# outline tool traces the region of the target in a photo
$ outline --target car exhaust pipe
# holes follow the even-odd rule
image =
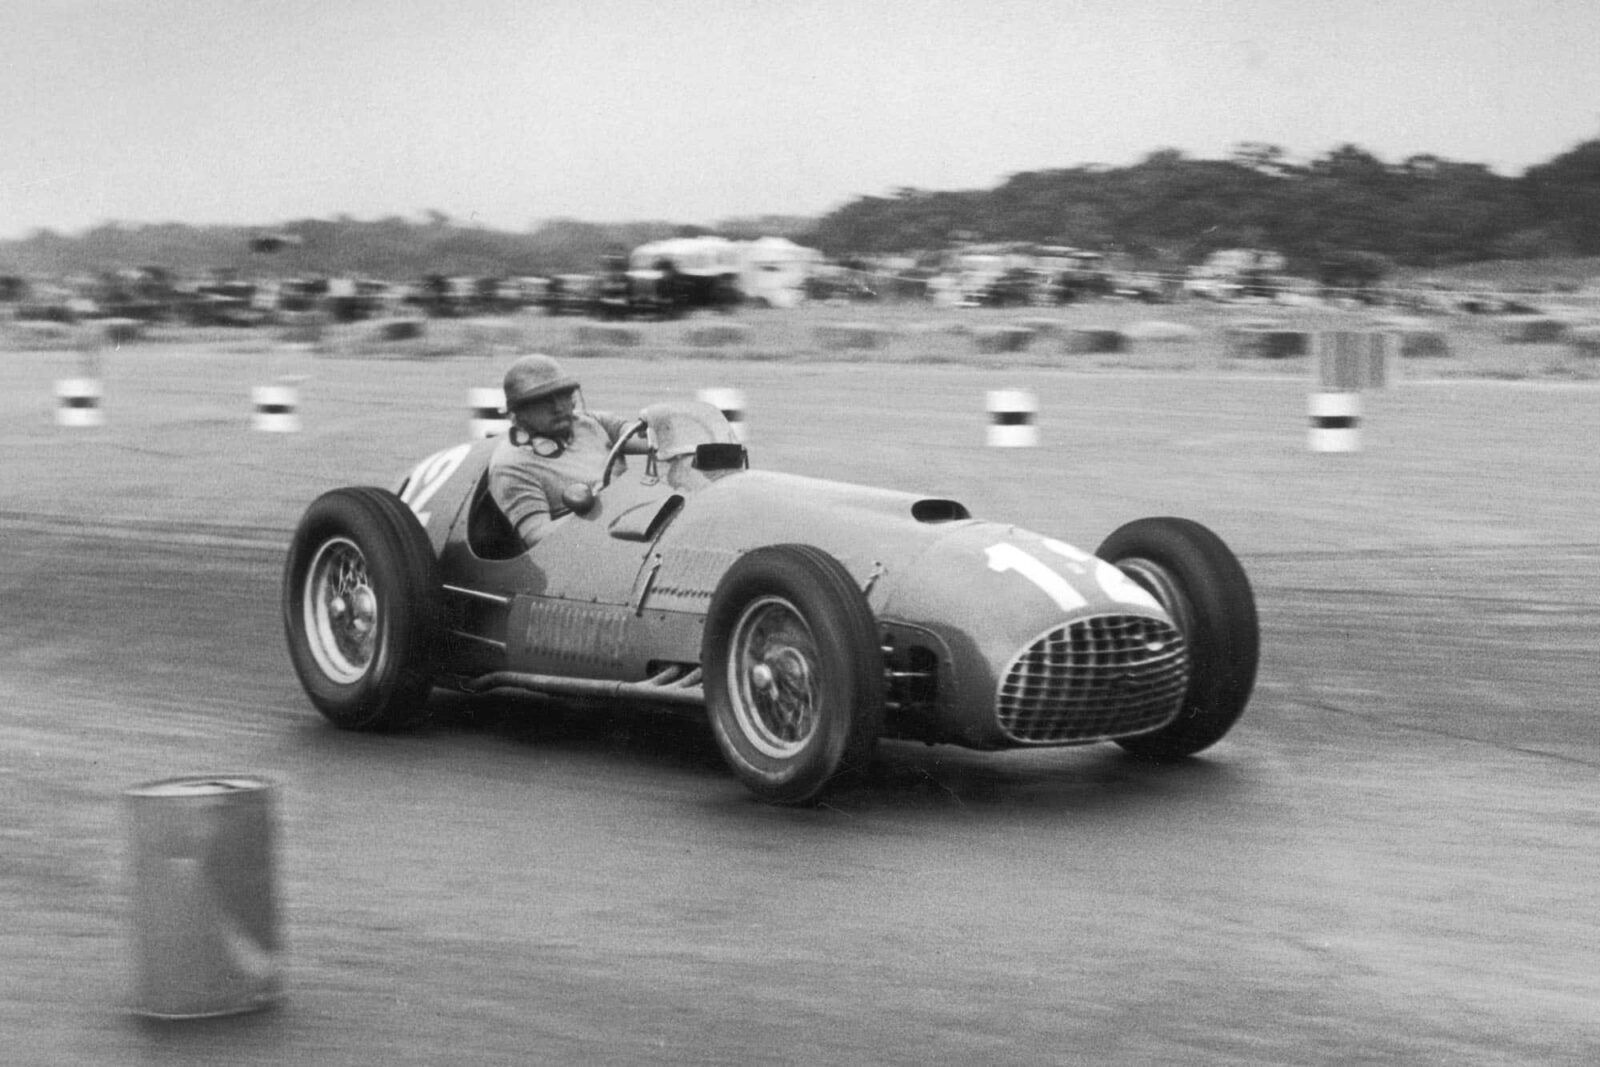
[[[703,706],[705,702],[699,667],[686,671],[682,667],[674,666],[662,670],[645,681],[633,682],[599,679],[573,678],[516,671],[497,671],[466,681],[462,687],[469,693],[483,693],[496,689],[508,688],[549,695],[592,697],[606,699],[626,699]]]

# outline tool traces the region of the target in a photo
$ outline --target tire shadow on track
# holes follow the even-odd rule
[[[1247,783],[1228,763],[1197,758],[1166,765],[1138,759],[1109,744],[1085,748],[986,753],[945,746],[930,747],[908,742],[881,742],[867,773],[843,784],[823,802],[849,814],[894,813],[898,815],[961,813],[967,817],[988,815],[1008,820],[1031,813],[1051,818],[1067,815],[1082,819],[1112,812],[1119,818],[1152,804],[1194,807],[1214,803],[1229,805]]]
[[[1071,749],[986,752],[900,741],[880,741],[868,766],[844,776],[810,806],[774,810],[743,790],[727,767],[705,722],[694,715],[628,706],[519,695],[479,697],[435,693],[424,722],[410,730],[387,736],[407,763],[429,746],[489,743],[510,768],[536,752],[542,765],[567,765],[575,777],[614,767],[618,776],[644,775],[697,804],[707,803],[732,815],[741,810],[809,812],[819,816],[944,816],[956,810],[968,817],[988,813],[1010,818],[1031,811],[1049,817],[1115,812],[1120,816],[1147,805],[1232,806],[1251,783],[1228,758],[1200,757],[1166,765],[1139,759],[1110,744]],[[358,746],[366,759],[371,745],[385,738],[367,738]],[[315,743],[328,744],[324,733]]]
[[[622,761],[652,763],[666,772],[722,772],[724,765],[707,726],[696,716],[635,707],[624,703],[549,698],[532,694],[475,696],[435,692],[425,721],[411,732],[422,737],[483,737],[519,748],[535,748],[545,753],[560,752],[603,758],[610,754]]]
[[[439,691],[418,726],[385,734],[346,733],[307,716],[296,747],[314,753],[314,761],[373,769],[374,763],[397,775],[428,768],[448,774],[561,781],[576,789],[604,790],[633,784],[655,795],[734,819],[828,822],[866,819],[931,819],[990,817],[1004,822],[1071,817],[1080,821],[1140,819],[1162,809],[1236,811],[1259,783],[1227,750],[1166,765],[1136,758],[1111,744],[1062,749],[987,752],[903,741],[879,741],[869,765],[841,777],[811,805],[780,808],[762,803],[736,781],[703,719],[687,713],[532,696],[467,696]]]

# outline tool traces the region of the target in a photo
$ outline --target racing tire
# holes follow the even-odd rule
[[[1159,601],[1184,635],[1190,658],[1190,677],[1182,708],[1175,720],[1154,732],[1118,740],[1118,744],[1136,757],[1163,762],[1179,760],[1211,746],[1227,734],[1245,710],[1256,678],[1260,643],[1257,612],[1251,586],[1240,562],[1216,534],[1199,523],[1182,518],[1158,517],[1135,520],[1112,532],[1095,554],[1116,566]]]
[[[844,774],[863,771],[869,762],[883,721],[884,687],[882,653],[875,619],[864,595],[845,568],[833,557],[812,545],[782,544],[749,551],[728,568],[712,597],[703,640],[704,690],[712,732],[727,763],[744,785],[767,803],[794,805],[811,801]]]
[[[442,627],[442,589],[438,565],[427,534],[410,508],[388,489],[353,487],[328,491],[310,504],[294,533],[285,567],[282,591],[284,624],[292,664],[311,702],[332,724],[348,730],[380,731],[408,726],[424,708],[434,680],[433,652]]]

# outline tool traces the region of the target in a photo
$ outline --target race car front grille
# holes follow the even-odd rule
[[[1071,744],[1136,734],[1158,728],[1178,713],[1188,684],[1189,660],[1183,636],[1175,627],[1159,619],[1130,615],[1103,615],[1083,619],[1045,634],[1014,659],[999,687],[997,707],[998,725],[1013,742],[1024,744]]]

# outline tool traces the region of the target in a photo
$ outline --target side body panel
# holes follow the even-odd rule
[[[1013,660],[1047,634],[1079,620],[1102,615],[1137,616],[1170,621],[1154,599],[1113,566],[1069,544],[1010,525],[967,518],[938,521],[919,521],[926,497],[765,472],[749,472],[724,479],[696,495],[659,540],[660,576],[644,604],[703,612],[727,563],[752,547],[783,542],[803,542],[822,548],[840,560],[865,592],[889,648],[913,644],[937,661],[937,697],[932,707],[918,710],[924,721],[900,723],[903,733],[982,747],[1013,745],[996,726],[994,711],[999,686]]]
[[[445,547],[458,527],[460,518],[473,488],[482,477],[498,439],[491,438],[472,442],[464,442],[438,451],[421,460],[406,473],[395,488],[395,492],[415,513],[427,532],[435,552],[443,558]]]
[[[441,451],[417,464],[400,488],[401,497],[416,510],[439,554],[452,620],[447,672],[469,675],[501,670],[602,679],[639,680],[653,674],[658,663],[698,663],[702,612],[644,609],[641,600],[662,565],[653,543],[684,505],[684,497],[661,480],[645,477],[643,457],[630,457],[629,464],[597,498],[591,511],[563,516],[534,548],[508,558],[487,558],[475,551],[471,531],[475,511],[485,503],[487,462],[496,442],[492,439]]]
[[[641,457],[600,494],[589,512],[567,516],[533,549],[508,559],[482,559],[468,543],[474,501],[480,494],[492,439],[439,453],[415,467],[401,496],[421,514],[440,557],[458,631],[449,653],[461,674],[506,670],[605,680],[641,681],[667,664],[697,665],[705,617],[720,578],[742,553],[761,546],[790,542],[813,544],[838,558],[864,591],[890,651],[911,649],[937,678],[933,696],[896,727],[903,734],[985,748],[1011,745],[994,720],[998,690],[1011,664],[1044,636],[1078,620],[1113,614],[1170,621],[1155,600],[1110,565],[1072,546],[1013,526],[963,517],[965,510],[911,494],[762,471],[737,471],[696,489],[682,492],[648,473]]]

